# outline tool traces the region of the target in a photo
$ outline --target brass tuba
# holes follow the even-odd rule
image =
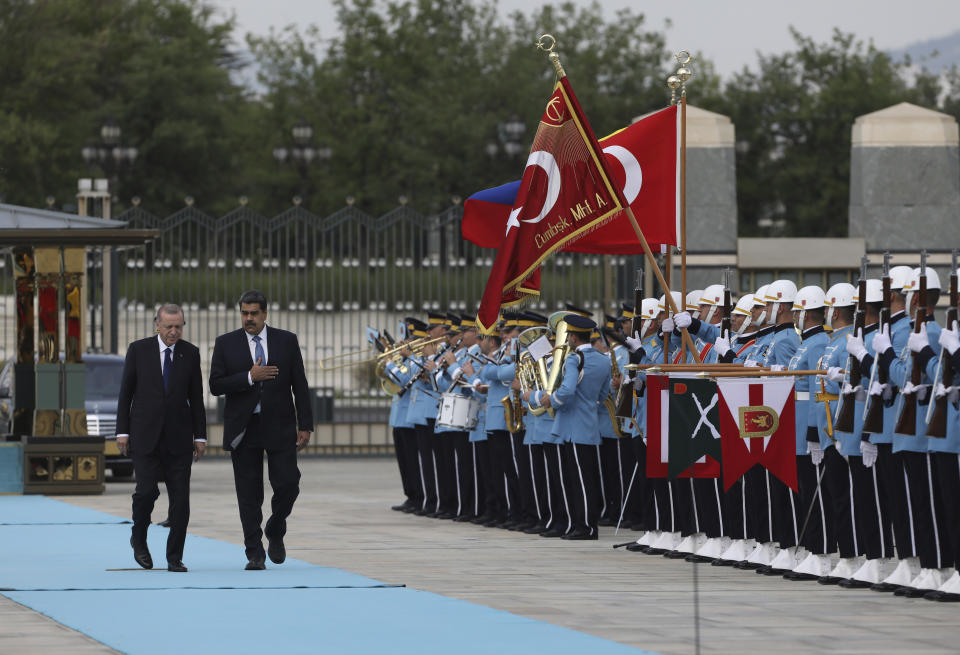
[[[569,351],[569,347],[566,342],[567,323],[562,319],[570,312],[564,311],[558,311],[550,315],[548,322],[555,335],[553,354],[553,358],[544,387],[544,391],[549,394],[555,392],[559,385],[562,372],[563,363]],[[547,410],[552,419],[555,414],[553,406]]]
[[[528,351],[523,351],[518,359],[516,375],[519,381],[522,392],[533,391],[543,391],[546,378],[541,376],[538,363]],[[517,338],[520,346],[524,348],[528,347],[535,341],[550,334],[549,328],[542,326],[535,326],[527,329],[520,333]],[[544,407],[528,408],[528,410],[532,415],[539,416],[548,410]]]

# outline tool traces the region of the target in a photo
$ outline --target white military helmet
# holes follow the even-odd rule
[[[644,298],[641,303],[640,314],[641,320],[641,337],[647,333],[651,324],[660,310],[658,300],[652,297],[650,298]]]
[[[753,294],[746,294],[739,299],[730,315],[743,315],[744,319],[737,331],[738,336],[744,332],[751,324],[752,309],[755,303]]]
[[[748,294],[741,297],[737,302],[735,307],[731,313],[734,314],[744,315],[749,317],[751,314],[751,310],[754,306],[754,298],[752,294]]]
[[[901,291],[905,294],[905,304],[909,314],[913,295],[919,290],[920,284],[921,268],[914,269]],[[926,268],[926,289],[931,290],[940,290],[941,288],[939,277],[935,270],[928,265]],[[928,313],[932,313],[932,307],[927,306]]]
[[[699,304],[703,293],[702,289],[694,290],[687,293],[685,301],[685,307],[686,311],[697,312],[699,309]]]
[[[710,323],[718,307],[723,303],[725,287],[721,284],[708,285],[702,292],[699,302],[702,305],[706,305],[711,306],[703,320],[707,323]]]
[[[913,270],[911,267],[903,265],[893,266],[889,271],[889,275],[891,279],[891,290],[901,290],[910,278],[912,276]]]
[[[883,294],[882,281],[879,279],[868,279],[866,282],[866,297],[865,302],[870,303],[883,302]],[[860,303],[858,286],[855,290],[853,298],[854,302]]]
[[[797,319],[797,327],[802,333],[805,328],[805,321],[806,311],[808,310],[821,308],[825,306],[825,293],[821,288],[815,285],[810,285],[802,288],[796,293],[792,307],[793,311],[800,313]]]
[[[682,311],[685,306],[681,293],[678,291],[671,291],[671,295],[674,303],[678,311]],[[667,312],[671,309],[666,305],[665,295],[663,295],[659,298],[658,309],[661,312]]]
[[[829,288],[826,293],[825,304],[828,309],[826,319],[826,326],[832,328],[833,313],[831,308],[852,306],[855,304],[853,299],[857,289],[848,283],[842,282],[834,285]]]
[[[764,297],[767,303],[792,303],[796,297],[797,289],[796,284],[789,280],[782,279],[775,281],[768,286]]]
[[[754,293],[753,297],[754,303],[753,307],[764,307],[764,310],[755,322],[755,324],[758,328],[764,325],[766,321],[766,310],[765,308],[766,304],[765,295],[769,285],[763,285]]]

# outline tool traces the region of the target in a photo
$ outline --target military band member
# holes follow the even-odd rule
[[[389,422],[392,427],[397,460],[400,471],[402,488],[406,497],[404,502],[390,509],[410,513],[423,508],[424,498],[424,490],[422,485],[416,438],[415,425],[406,418],[409,410],[410,393],[406,387],[411,381],[412,372],[405,365],[402,367],[390,360],[385,366],[384,373],[399,389],[392,399]],[[422,334],[426,334],[426,325],[414,318],[408,316],[404,321],[408,334],[412,335],[417,328]]]
[[[554,407],[555,413],[553,433],[564,440],[563,455],[566,477],[573,488],[566,489],[572,528],[563,538],[573,540],[598,539],[597,524],[601,507],[598,449],[600,436],[596,406],[606,398],[610,389],[610,361],[590,346],[588,337],[597,325],[590,319],[573,313],[564,317],[567,327],[567,342],[571,350],[564,361],[562,383],[552,395],[539,391],[525,393],[526,400],[536,406]]]

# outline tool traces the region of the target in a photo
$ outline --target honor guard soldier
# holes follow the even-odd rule
[[[829,572],[829,568],[825,571],[808,572],[801,566],[807,557],[813,557],[812,562],[819,562],[817,558],[831,551],[823,525],[825,511],[820,485],[822,457],[813,458],[809,445],[814,443],[819,450],[819,435],[811,377],[802,375],[795,378],[795,431],[799,494],[803,533],[798,544],[791,548],[783,548],[770,564],[771,571],[784,572],[789,580],[815,579]],[[814,368],[821,358],[830,338],[824,330],[826,299],[824,291],[819,287],[811,285],[801,288],[796,294],[793,304],[794,325],[800,333],[801,343],[788,364],[788,370],[809,370]]]
[[[598,450],[600,436],[596,406],[610,394],[610,361],[590,346],[589,335],[597,326],[590,318],[572,314],[564,317],[567,327],[567,344],[571,350],[563,363],[563,376],[559,388],[552,394],[536,391],[525,394],[528,401],[534,406],[554,407],[555,413],[553,433],[564,439],[563,456],[569,480],[578,480],[580,484],[566,489],[573,529],[562,538],[575,540],[598,539],[597,522],[601,506]]]

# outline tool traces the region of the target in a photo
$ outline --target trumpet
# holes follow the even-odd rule
[[[337,366],[326,366],[325,363],[333,360],[365,353],[369,351],[354,351],[347,353],[343,353],[318,360],[318,365],[321,370],[331,371],[386,360],[390,360],[396,357],[401,357],[400,353],[403,349],[408,348],[413,352],[418,353],[426,346],[441,341],[447,337],[442,336],[431,339],[425,337],[421,337],[405,344],[395,346],[378,353],[374,356],[351,362],[335,365]]]

